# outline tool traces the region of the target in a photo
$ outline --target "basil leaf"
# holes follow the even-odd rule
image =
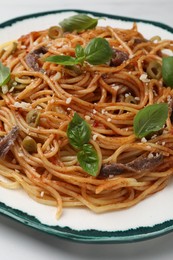
[[[169,86],[173,88],[173,56],[169,56],[171,57],[164,57],[162,60],[162,73],[163,81],[166,86]]]
[[[78,14],[73,16],[72,16],[63,20],[63,21],[59,23],[60,25],[63,29],[65,31],[71,32],[75,30],[79,32],[83,30],[92,29],[96,27],[99,19],[93,18],[85,14]]]
[[[89,42],[84,51],[85,51],[85,53],[86,61],[93,65],[103,64],[107,62],[111,59],[112,55],[113,54],[112,49],[109,44],[107,40],[103,38],[94,38]]]
[[[67,130],[67,134],[70,144],[75,148],[79,150],[77,154],[77,158],[80,165],[86,172],[96,177],[99,172],[99,159],[96,151],[92,145],[88,143],[90,139],[91,135],[91,130],[89,126],[86,121],[81,118],[77,113],[75,113],[73,118],[69,124]]]
[[[81,151],[78,152],[77,157],[78,161],[80,165],[83,169],[85,171],[91,175],[93,176],[97,176],[99,172],[99,159],[96,150],[94,148],[91,144],[84,144]]]
[[[78,44],[75,49],[75,54],[77,59],[79,63],[83,63],[85,59],[85,57],[84,48],[80,45]]]
[[[73,57],[64,55],[54,55],[56,56],[51,56],[45,59],[45,61],[46,61],[62,65],[74,65],[79,63],[77,59]]]
[[[93,65],[103,64],[107,62],[111,59],[113,53],[108,41],[103,38],[93,38],[84,49],[81,45],[76,45],[75,52],[76,58],[70,56],[62,55],[51,56],[45,59],[45,61],[53,62],[53,63],[70,66],[71,65],[81,64],[85,61]]]
[[[84,52],[84,48],[80,45],[78,44],[75,49],[75,53],[77,58],[80,58],[85,56]]]
[[[10,69],[9,68],[5,66],[0,62],[0,86],[7,84],[10,79]]]
[[[165,123],[168,116],[168,104],[164,103],[159,103],[161,104],[156,104],[150,105],[144,108],[138,112],[134,119],[134,129],[135,135],[139,138],[145,137],[146,136],[151,133],[155,132],[163,128],[163,126]]]
[[[87,122],[80,117],[77,113],[75,113],[73,118],[69,124],[67,130],[67,134],[69,141],[69,142],[73,147],[77,149],[81,149],[85,143],[88,143],[90,139],[91,134],[91,130]]]

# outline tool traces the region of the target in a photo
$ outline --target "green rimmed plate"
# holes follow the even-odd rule
[[[104,242],[102,243],[114,242],[119,243],[137,241],[152,238],[164,234],[173,230],[173,207],[171,200],[173,193],[173,184],[171,183],[164,190],[150,197],[139,204],[129,209],[125,210],[97,215],[85,209],[65,209],[61,220],[56,220],[55,216],[56,212],[55,208],[38,204],[27,196],[22,190],[17,191],[7,190],[0,187],[0,212],[27,225],[57,236],[76,241],[87,242]],[[100,25],[110,25],[121,28],[131,28],[134,21],[138,24],[139,31],[143,33],[147,39],[155,35],[160,35],[162,38],[173,39],[173,28],[160,23],[149,21],[144,21],[136,19],[86,11],[70,10],[60,10],[58,11],[48,12],[33,14],[16,18],[0,24],[0,43],[15,39],[29,32],[44,29],[56,24],[63,19],[77,12],[84,12],[96,16],[106,17],[106,19],[99,20]]]

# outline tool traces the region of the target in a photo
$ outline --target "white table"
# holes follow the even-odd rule
[[[58,238],[33,229],[25,226],[7,217],[0,215],[0,259],[5,260],[13,259],[16,260],[33,260],[52,260],[56,259],[60,260],[97,259],[101,260],[104,259],[121,259],[136,260],[141,259],[146,260],[162,260],[169,260],[173,259],[173,233],[168,234],[148,241],[126,244],[81,244],[76,243]],[[173,18],[172,14],[173,10],[173,1],[169,0],[86,0],[43,0],[39,1],[33,0],[0,0],[0,22],[3,22],[14,17],[37,12],[62,9],[82,9],[107,13],[138,18],[158,21],[173,26]]]

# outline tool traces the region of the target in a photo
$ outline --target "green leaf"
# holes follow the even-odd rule
[[[144,108],[138,112],[134,119],[134,129],[135,135],[139,138],[145,137],[146,136],[151,133],[158,131],[163,128],[163,126],[165,123],[168,116],[168,104],[164,103],[159,103],[161,104],[156,104],[150,105]]]
[[[81,151],[78,152],[77,157],[78,161],[80,165],[83,169],[85,171],[88,173],[93,176],[97,176],[99,172],[99,159],[96,151],[92,145],[90,144],[84,144]]]
[[[85,14],[78,14],[73,16],[72,16],[63,20],[63,21],[59,23],[60,25],[63,29],[65,31],[71,32],[75,30],[79,32],[83,30],[92,29],[96,27],[99,19],[93,18]]]
[[[69,56],[61,55],[51,56],[45,59],[45,61],[53,62],[54,63],[64,65],[72,65],[81,64],[85,61],[93,65],[103,64],[111,60],[112,54],[112,49],[109,44],[108,41],[103,38],[93,38],[84,49],[81,45],[76,45],[75,52],[76,58]]]
[[[163,81],[166,86],[169,86],[173,88],[173,56],[169,56],[171,57],[164,57],[162,60],[162,73]]]
[[[62,65],[74,65],[79,63],[77,59],[73,57],[64,55],[54,55],[56,56],[51,56],[45,59],[45,61],[46,61]]]
[[[75,54],[77,59],[79,63],[83,63],[85,61],[85,57],[84,48],[80,45],[78,44],[75,49]]]
[[[67,130],[67,134],[69,141],[70,144],[76,149],[80,149],[84,146],[83,145],[89,142],[91,134],[91,130],[87,122],[80,117],[77,113],[75,113],[73,118],[69,124]]]
[[[0,86],[7,84],[10,79],[10,69],[9,68],[5,66],[0,62]]]
[[[94,38],[89,42],[84,51],[85,51],[85,53],[86,61],[93,65],[103,64],[107,62],[111,59],[112,55],[112,49],[109,44],[107,40],[103,38]]]
[[[75,53],[77,58],[80,58],[85,56],[84,52],[84,48],[80,45],[78,43],[75,49]]]

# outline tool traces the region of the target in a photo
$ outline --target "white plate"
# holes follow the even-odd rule
[[[28,197],[23,190],[14,191],[0,188],[0,212],[17,220],[25,224],[36,228],[51,234],[77,241],[94,242],[124,242],[142,240],[147,239],[161,235],[173,230],[173,205],[172,201],[173,195],[173,183],[170,183],[165,189],[150,197],[129,209],[101,214],[95,214],[86,209],[64,209],[63,214],[60,220],[56,220],[55,215],[57,210],[53,207],[45,206],[37,203]],[[15,39],[34,30],[34,31],[44,29],[56,24],[60,21],[80,11],[59,10],[51,12],[41,13],[20,17],[10,20],[0,25],[0,43]],[[173,39],[173,29],[163,24],[149,21],[143,21],[131,18],[107,15],[107,14],[82,11],[91,15],[107,17],[99,20],[99,25],[109,25],[121,28],[131,28],[134,21],[137,22],[139,31],[147,38],[158,35],[166,39]]]

